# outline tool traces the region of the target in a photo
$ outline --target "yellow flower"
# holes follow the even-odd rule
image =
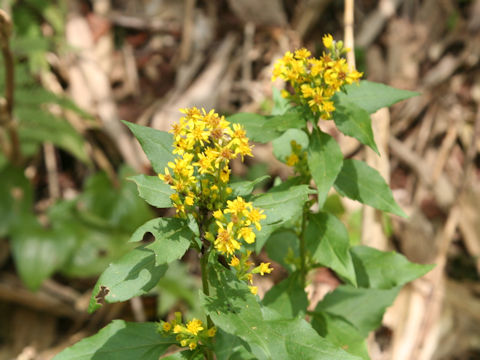
[[[163,331],[168,332],[172,329],[172,325],[168,322],[163,322],[162,326],[163,330]]]
[[[189,344],[189,346],[190,350],[194,350],[197,346],[197,343],[195,341],[191,341]]]
[[[230,172],[230,168],[229,170],[228,166],[225,166],[220,172],[220,179],[223,183],[227,183],[229,180]]]
[[[234,239],[232,230],[233,228],[233,224],[234,223],[230,222],[225,229],[222,224],[217,220],[217,224],[219,227],[217,237],[214,243],[216,249],[221,253],[225,254],[232,255],[235,251],[240,249],[240,243]]]
[[[218,220],[222,220],[224,217],[223,213],[221,212],[223,211],[218,209],[213,212],[213,214],[214,218]]]
[[[192,206],[194,204],[194,200],[193,196],[189,195],[185,197],[185,204],[188,206]]]
[[[256,235],[255,234],[250,227],[243,227],[239,230],[238,237],[239,238],[243,237],[242,238],[249,244],[253,244],[251,243],[255,242]]]
[[[253,295],[257,295],[258,291],[258,288],[255,286],[249,286],[250,291]]]
[[[259,267],[259,272],[262,277],[266,272],[268,274],[272,272],[273,268],[271,268],[269,267],[270,263],[264,263],[262,262]]]
[[[228,200],[227,203],[227,209],[224,210],[225,213],[230,213],[238,215],[242,215],[246,212],[248,208],[252,208],[252,207],[251,203],[245,201],[242,197],[238,196],[237,197],[236,199],[232,201]]]
[[[174,180],[170,173],[168,168],[165,168],[165,174],[158,174],[158,177],[167,184],[170,185],[172,185],[174,182]]]
[[[300,60],[304,60],[311,56],[311,52],[308,50],[304,48],[302,48],[295,51],[295,58]]]
[[[263,214],[263,210],[260,210],[256,208],[252,208],[249,212],[247,216],[249,220],[253,223],[258,231],[262,230],[261,229],[260,221],[266,218],[266,215]]]
[[[208,154],[201,153],[197,155],[199,159],[197,162],[193,163],[193,165],[198,167],[199,169],[200,174],[212,173],[210,172],[213,171],[212,161],[212,157],[207,155]]]
[[[231,262],[229,264],[230,266],[235,267],[239,266],[240,264],[240,260],[235,256],[233,256]]]
[[[324,46],[328,49],[330,49],[332,47],[333,43],[333,39],[332,35],[328,34],[327,34],[323,36],[322,41]]]
[[[171,202],[178,203],[180,202],[180,199],[178,193],[174,193],[170,195],[170,199],[173,201]]]
[[[211,327],[211,328],[207,330],[207,336],[210,337],[214,337],[217,331],[216,327]]]
[[[173,332],[176,334],[178,334],[184,331],[185,328],[181,325],[176,324],[173,330]]]
[[[195,335],[197,335],[200,331],[204,329],[202,321],[199,320],[194,318],[186,324],[187,331],[192,334]]]
[[[286,164],[289,166],[293,166],[298,163],[299,159],[297,155],[293,153],[289,155],[286,160]]]

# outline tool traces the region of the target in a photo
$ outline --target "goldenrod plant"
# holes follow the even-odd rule
[[[325,52],[317,59],[306,49],[289,52],[275,64],[272,77],[286,81],[289,85],[276,100],[271,116],[241,113],[226,118],[211,110],[192,108],[182,110],[183,116],[169,133],[130,123],[125,123],[138,139],[158,176],[135,175],[130,179],[136,183],[140,196],[152,206],[175,209],[175,216],[150,220],[135,231],[129,241],[140,242],[148,232],[156,238],[153,242],[141,244],[105,270],[94,287],[89,310],[94,312],[105,302],[120,302],[148,293],[164,275],[168,266],[181,259],[188,249],[198,252],[201,266],[202,289],[198,296],[204,312],[203,318],[188,318],[179,312],[156,323],[134,323],[116,320],[95,335],[85,339],[60,353],[55,359],[156,360],[161,356],[165,359],[306,359],[344,360],[369,359],[365,341],[369,332],[380,326],[384,311],[391,305],[403,285],[427,273],[432,266],[413,264],[396,252],[383,252],[364,246],[351,246],[346,226],[329,209],[327,199],[332,187],[341,195],[400,217],[406,216],[396,203],[388,186],[378,172],[360,160],[345,159],[335,139],[320,129],[319,121],[333,120],[339,131],[376,150],[369,113],[417,94],[361,80],[362,74],[349,68],[343,56],[347,50],[327,34],[323,39]],[[276,179],[272,188],[264,194],[252,194],[255,185],[263,180],[232,182],[230,161],[252,156],[252,145],[249,141],[272,142],[275,156],[294,169],[294,175],[285,181]],[[311,272],[319,267],[328,267],[343,283],[314,307],[310,305],[305,291]],[[278,269],[269,262],[256,263],[252,254],[263,251],[274,261],[285,268],[288,276],[269,290],[261,300],[258,295],[254,276],[265,276]]]

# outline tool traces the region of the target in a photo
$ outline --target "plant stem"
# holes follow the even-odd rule
[[[300,237],[299,235],[300,243],[300,259],[301,261],[300,266],[302,285],[304,289],[306,285],[306,277],[307,273],[306,262],[306,252],[305,235],[306,223],[307,223],[306,219],[308,212],[308,208],[304,208],[303,211],[301,228]]]
[[[4,59],[5,75],[5,98],[0,121],[1,125],[4,125],[10,138],[11,146],[9,155],[10,161],[14,164],[18,164],[20,161],[20,144],[17,129],[13,119],[14,91],[14,63],[13,56],[9,44],[12,25],[10,17],[5,11],[0,10],[0,43],[2,54]]]
[[[210,293],[209,289],[208,276],[208,257],[210,252],[209,250],[210,246],[209,242],[205,238],[204,225],[206,221],[206,215],[205,211],[200,211],[200,214],[198,222],[200,235],[200,239],[202,244],[201,253],[201,257],[200,261],[201,269],[202,289],[204,294],[208,297]],[[206,348],[205,351],[205,358],[208,360],[213,360],[213,354],[210,349]],[[207,315],[207,328],[210,328],[214,326],[211,316]]]

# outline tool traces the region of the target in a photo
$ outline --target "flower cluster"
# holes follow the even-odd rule
[[[305,48],[297,50],[294,53],[287,51],[283,58],[277,61],[274,66],[272,80],[280,78],[286,81],[292,86],[294,93],[283,91],[282,95],[300,105],[305,105],[309,107],[313,113],[319,115],[325,119],[331,119],[331,113],[336,110],[332,99],[333,95],[341,89],[343,85],[358,82],[362,75],[360,72],[350,69],[345,59],[341,57],[348,50],[343,47],[343,42],[339,41],[335,42],[330,34],[323,37],[323,43],[327,50],[319,59],[311,57],[311,53]]]
[[[216,251],[235,264],[236,252],[243,260],[242,271],[236,271],[239,279],[252,282],[252,273],[269,273],[273,270],[265,264],[248,272],[253,263],[246,260],[251,255],[242,248],[242,243],[251,244],[255,242],[256,236],[254,229],[261,230],[261,221],[266,218],[262,211],[240,197],[230,200],[232,190],[228,185],[230,177],[229,161],[240,155],[243,161],[245,156],[253,156],[244,128],[237,124],[231,125],[223,116],[219,116],[213,110],[207,113],[204,109],[191,108],[180,110],[185,114],[171,131],[174,136],[174,152],[177,156],[174,161],[168,163],[163,174],[157,175],[175,191],[171,196],[178,217],[185,217],[191,213],[205,228],[204,238],[211,242]],[[252,293],[256,293],[256,287],[250,286]],[[204,215],[199,219],[199,213]]]
[[[262,275],[271,273],[274,269],[270,267],[270,263],[262,263],[258,266],[253,269],[250,268],[255,264],[249,259],[252,251],[247,251],[246,254],[241,254],[240,259],[236,256],[233,256],[229,264],[231,267],[235,269],[238,280],[248,281],[250,283],[249,288],[252,294],[256,295],[258,291],[257,287],[253,285],[253,274],[258,274]]]
[[[183,348],[187,346],[192,350],[196,349],[199,343],[204,344],[208,343],[210,338],[214,337],[217,331],[215,327],[206,328],[202,321],[195,318],[185,324],[182,323],[182,314],[179,312],[175,312],[175,319],[169,322],[161,321],[158,331],[165,335],[176,334],[176,339]]]
[[[200,110],[194,107],[189,109],[181,109],[185,116],[181,118],[179,123],[173,125],[172,132],[174,136],[174,148],[173,153],[178,156],[173,162],[169,162],[163,174],[159,174],[159,178],[171,186],[175,193],[170,196],[178,217],[186,217],[187,212],[195,214],[196,207],[211,210],[219,207],[227,196],[231,193],[231,189],[227,186],[230,176],[229,162],[240,155],[243,161],[244,156],[252,156],[251,148],[245,130],[238,124],[231,125],[224,117],[219,115],[212,110],[207,113],[204,109]]]
[[[295,167],[298,172],[302,172],[299,170],[304,170],[304,168],[308,169],[306,152],[303,150],[301,145],[299,144],[294,140],[292,140],[290,144],[291,146],[292,151],[290,155],[286,158],[286,164],[289,166]]]
[[[206,238],[214,243],[215,248],[222,254],[229,258],[234,255],[235,251],[240,250],[241,246],[239,241],[242,239],[248,244],[254,243],[256,236],[253,230],[253,225],[259,232],[261,229],[260,221],[266,218],[262,211],[254,207],[251,202],[247,202],[241,197],[237,197],[236,199],[227,201],[227,208],[223,210],[218,209],[212,213],[215,219],[217,237],[214,237],[211,232],[206,233]]]

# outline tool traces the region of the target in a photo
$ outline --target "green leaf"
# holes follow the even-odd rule
[[[173,307],[180,302],[184,303],[194,314],[194,317],[200,317],[196,314],[201,314],[203,317],[203,312],[198,301],[198,290],[201,286],[201,278],[191,276],[188,264],[180,261],[175,261],[170,263],[167,271],[163,277],[159,280],[158,287],[160,295],[157,299],[157,311],[159,316],[162,317],[166,316]],[[187,318],[188,314],[183,315]]]
[[[353,159],[349,159],[344,161],[342,169],[335,182],[335,188],[342,196],[346,196],[350,198],[371,206],[380,210],[386,211],[406,218],[407,216],[394,200],[392,193],[389,187],[378,171],[361,161]]]
[[[276,138],[282,134],[273,128],[265,129],[265,122],[267,121],[266,117],[261,115],[250,113],[238,113],[231,116],[227,117],[227,120],[232,123],[237,123],[241,125],[245,128],[248,138],[252,141],[263,143],[266,143]]]
[[[113,261],[119,258],[128,251],[132,249],[132,245],[127,243],[129,236],[127,232],[114,229],[109,226],[105,228],[100,228],[89,221],[85,221],[89,216],[83,213],[89,209],[82,210],[78,208],[76,200],[69,200],[67,201],[59,201],[53,205],[48,210],[48,218],[55,236],[63,239],[62,242],[72,242],[72,249],[69,257],[59,270],[65,275],[69,277],[82,277],[97,276]]]
[[[299,239],[296,233],[291,229],[281,229],[274,232],[268,239],[265,247],[269,258],[281,265],[290,272],[296,271],[297,267],[295,263],[295,259],[299,258]]]
[[[227,120],[233,123],[237,123],[243,125],[247,133],[248,138],[253,141],[264,143],[271,141],[282,135],[282,133],[292,128],[300,129],[305,127],[305,121],[296,113],[293,112],[280,115],[270,116],[267,117],[256,114],[246,113],[239,113],[228,117]]]
[[[232,189],[232,197],[236,197],[239,196],[244,197],[250,195],[254,189],[256,185],[270,178],[269,174],[258,178],[252,181],[242,181],[230,183],[229,185]]]
[[[58,117],[39,107],[15,107],[15,114],[19,119],[19,136],[21,142],[27,141],[44,142],[50,142],[68,152],[85,163],[89,163],[90,160],[86,152],[84,139],[70,124],[65,118]]]
[[[306,125],[305,119],[304,121],[298,112],[289,112],[284,114],[280,115],[271,116],[267,117],[266,121],[263,127],[265,130],[274,129],[279,132],[282,133],[292,128],[297,129],[303,129]]]
[[[237,280],[231,272],[220,269],[209,273],[214,294],[210,296],[200,295],[206,310],[216,325],[226,332],[237,336],[244,340],[250,346],[250,350],[257,359],[280,359],[351,360],[359,358],[348,354],[341,349],[335,347],[327,341],[319,336],[306,321],[300,318],[285,320],[275,320],[265,319],[260,305],[244,283]]]
[[[145,294],[157,284],[159,279],[163,276],[167,269],[167,264],[156,265],[155,260],[155,254],[152,250],[146,249],[144,245],[133,250],[125,255],[116,262],[111,264],[102,274],[94,287],[88,310],[90,313],[100,308],[104,300],[109,303],[125,301],[133,297]]]
[[[275,311],[278,315],[277,319],[291,319],[297,317],[303,317],[309,304],[307,296],[301,282],[301,275],[297,272],[289,275],[289,277],[273,287],[266,293],[263,299],[262,304],[270,309]]]
[[[275,191],[274,187],[270,192],[260,195],[253,200],[253,206],[263,210],[267,218],[261,221],[262,228],[261,232],[257,232],[256,243],[256,249],[258,253],[272,232],[286,224],[295,221],[302,215],[304,203],[308,200],[308,196],[311,192],[307,185],[298,185],[282,191]]]
[[[55,104],[59,105],[66,110],[70,110],[87,119],[93,119],[92,115],[89,114],[79,107],[68,97],[55,94],[46,90],[42,86],[36,85],[15,88],[15,96],[18,106],[25,107],[35,107],[39,111],[44,111],[44,108],[40,109],[39,107],[45,104]]]
[[[309,141],[308,136],[303,130],[295,129],[288,129],[285,133],[276,139],[272,141],[273,148],[273,152],[276,158],[284,163],[288,157],[292,152],[291,141],[296,141],[304,150],[308,148]]]
[[[33,190],[31,184],[25,176],[22,170],[8,165],[0,170],[0,237],[6,236],[16,224],[20,225],[24,216],[31,214],[33,207]]]
[[[137,229],[131,237],[130,242],[136,242],[141,241],[147,232],[152,234],[156,240],[146,246],[147,249],[151,249],[155,254],[155,265],[165,264],[181,258],[188,249],[195,234],[190,230],[187,220],[175,218],[157,218],[149,221]]]
[[[99,224],[103,222],[105,227],[118,231],[118,230],[125,231],[128,235],[150,218],[154,217],[151,209],[143,200],[139,198],[135,184],[125,178],[132,176],[132,171],[126,167],[122,167],[120,171],[119,178],[121,179],[119,187],[114,187],[108,177],[105,173],[98,173],[88,179],[84,187],[84,191],[78,199],[78,207],[82,209],[86,219]]]
[[[163,173],[168,162],[173,161],[174,160],[173,149],[173,135],[169,133],[129,122],[123,121],[124,124],[129,127],[129,128],[138,140],[151,163],[153,168],[156,173]]]
[[[292,106],[289,100],[281,96],[281,92],[275,87],[272,88],[273,98],[273,106],[272,110],[271,115],[282,115],[292,108]]]
[[[396,103],[409,98],[420,95],[421,93],[398,89],[379,83],[364,81],[359,81],[361,82],[358,84],[345,85],[345,93],[338,93],[335,95],[340,102],[347,101],[354,103],[371,114],[384,107],[388,107]]]
[[[225,332],[219,328],[215,337],[214,350],[215,355],[217,360],[255,360],[255,357],[246,349],[250,348],[248,344],[239,337]]]
[[[43,228],[33,216],[34,215],[22,217],[22,226],[16,228],[12,231],[11,240],[12,251],[18,273],[23,282],[30,290],[35,291],[40,287],[44,280],[50,276],[65,263],[72,250],[74,239],[68,234]]]
[[[347,280],[355,286],[357,284],[355,271],[352,259],[349,252],[349,239],[347,230],[343,223],[336,217],[328,213],[321,212],[319,213],[310,215],[308,224],[306,229],[305,238],[306,246],[311,256],[312,260],[335,271],[341,277]]]
[[[343,161],[343,155],[340,148],[335,139],[319,130],[315,130],[312,134],[310,144],[308,148],[308,165],[314,181],[317,186],[318,196],[318,205],[321,208],[325,202],[330,189],[333,185],[342,167]]]
[[[143,360],[157,360],[171,345],[176,343],[174,336],[165,337],[157,333],[157,324],[153,323],[136,323],[126,322],[122,320],[115,320],[93,336],[84,339],[55,356],[54,360],[130,360],[134,359]]]
[[[363,144],[368,146],[378,154],[379,154],[374,138],[370,117],[367,111],[366,111],[352,102],[344,101],[340,102],[336,102],[335,105],[336,109],[333,115],[334,121],[338,129],[344,134],[355,138]]]
[[[316,307],[315,312],[325,312],[331,315],[340,317],[352,325],[358,330],[362,337],[366,337],[370,331],[377,329],[381,324],[384,312],[392,304],[400,289],[400,287],[393,288],[388,290],[358,288],[348,285],[343,285],[338,287],[331,293],[327,294],[323,300]]]
[[[422,276],[432,269],[435,265],[422,265],[409,262],[404,256],[395,252],[383,252],[367,246],[357,246],[350,249],[355,267],[359,286],[368,288],[385,289],[389,289],[404,285],[404,284]]]
[[[170,197],[174,192],[169,185],[165,183],[156,176],[147,176],[142,174],[140,175],[133,176],[128,179],[136,183],[139,195],[149,204],[158,208],[167,208],[172,206],[172,203]]]
[[[349,353],[357,356],[364,360],[370,360],[368,353],[366,341],[364,338],[355,327],[343,318],[338,316],[332,315],[325,312],[317,312],[312,318],[312,326],[320,335],[339,347],[340,347]]]

